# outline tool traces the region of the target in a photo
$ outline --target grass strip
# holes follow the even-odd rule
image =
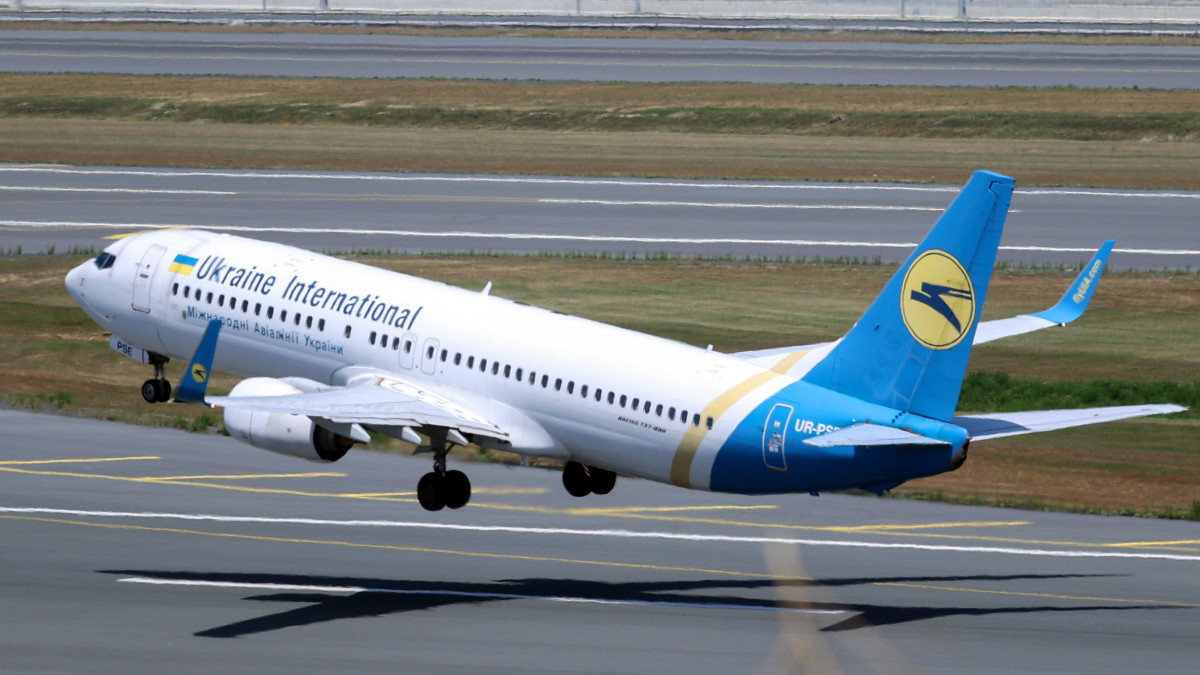
[[[1200,479],[1200,393],[1200,358],[1194,320],[1200,305],[1200,274],[1108,274],[1102,282],[1089,313],[1072,326],[1007,339],[975,349],[960,408],[979,411],[1173,402],[1193,407],[1188,413],[977,443],[964,467],[951,474],[910,482],[896,492],[912,497],[1081,511],[1190,517]],[[855,321],[896,268],[889,265],[738,264],[689,261],[625,261],[506,256],[369,257],[365,262],[474,289],[494,281],[493,294],[688,342],[728,351],[824,341],[842,334]],[[76,307],[62,288],[62,277],[78,258],[25,256],[0,260],[0,402],[9,405],[200,431],[219,425],[219,415],[193,406],[151,406],[142,402],[137,389],[149,370],[112,352],[99,328]],[[991,285],[986,319],[1040,310],[1056,301],[1074,272],[997,271]],[[218,374],[213,391],[228,391],[238,378]],[[177,381],[179,364],[171,363],[167,375]]]
[[[1115,186],[1133,188],[1200,189],[1200,91],[1089,90],[1000,88],[856,87],[722,83],[507,83],[436,80],[387,80],[0,74],[0,160],[94,164],[654,176],[709,178],[936,181],[959,182],[983,165],[1015,175],[1026,185]]]

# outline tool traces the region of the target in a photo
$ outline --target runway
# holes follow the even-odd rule
[[[104,247],[106,236],[162,227],[197,227],[287,243],[318,251],[473,252],[536,254],[542,252],[652,256],[660,254],[741,259],[855,258],[901,262],[958,192],[958,185],[933,185],[625,179],[475,175],[105,168],[0,165],[0,222],[4,251],[30,253]],[[1076,265],[1110,237],[1119,242],[1110,263],[1114,269],[1179,269],[1200,267],[1200,234],[1193,225],[1200,194],[1184,192],[1017,188],[999,256],[1002,263]]]
[[[408,78],[425,77],[512,80],[669,82],[712,81],[870,85],[1193,88],[1200,79],[1200,47],[1186,46],[912,44],[877,42],[808,42],[804,41],[479,37],[432,37],[393,35],[210,33],[179,31],[9,31],[0,31],[0,70],[16,72],[100,72],[136,74]]]
[[[1195,523],[1048,514],[832,495],[759,498],[697,493],[622,477],[612,495],[575,500],[562,491],[556,471],[459,462],[477,488],[472,503],[461,511],[426,513],[410,492],[429,461],[357,450],[335,465],[314,465],[252,449],[225,437],[0,410],[0,523],[4,626],[0,641],[6,672],[204,672],[242,670],[253,662],[255,672],[556,672],[797,672],[799,662],[814,672],[1191,672],[1200,613],[1200,527]]]

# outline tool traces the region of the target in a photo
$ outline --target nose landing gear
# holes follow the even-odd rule
[[[169,361],[168,357],[150,352],[150,357],[154,370],[154,378],[146,380],[141,387],[141,393],[145,401],[149,403],[164,402],[171,400],[172,387],[170,383],[164,376],[164,366]]]

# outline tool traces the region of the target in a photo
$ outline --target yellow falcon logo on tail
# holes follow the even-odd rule
[[[944,251],[933,249],[922,254],[913,262],[904,278],[900,300],[902,318],[912,337],[925,346],[936,350],[949,349],[960,343],[974,325],[976,310],[974,289],[968,272],[955,257]]]

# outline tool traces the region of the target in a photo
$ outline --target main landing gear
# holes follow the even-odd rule
[[[564,466],[562,477],[563,484],[568,493],[576,497],[583,497],[589,494],[606,495],[615,487],[616,476],[614,472],[571,461]]]
[[[446,471],[446,456],[453,444],[446,441],[444,431],[441,438],[431,437],[431,445],[428,449],[434,453],[434,466],[432,471],[424,475],[418,482],[417,495],[420,506],[429,511],[437,511],[443,508],[457,509],[463,507],[469,502],[471,494],[471,485],[469,479],[463,472],[456,470]]]
[[[171,400],[172,387],[170,383],[164,376],[164,366],[169,361],[168,357],[150,352],[150,357],[154,370],[154,378],[146,380],[141,387],[141,394],[148,403],[165,402]]]

